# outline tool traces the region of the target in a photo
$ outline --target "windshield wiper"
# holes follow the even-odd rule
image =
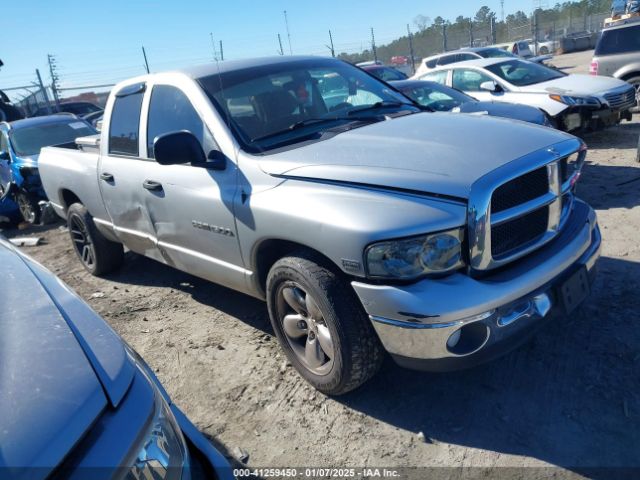
[[[400,107],[405,106],[409,106],[413,107],[414,105],[410,103],[401,102],[397,101],[380,101],[373,104],[360,107],[349,110],[347,113],[348,116],[352,116],[353,114],[371,110],[376,110],[384,108]]]
[[[343,120],[352,122],[355,121],[363,121],[372,122],[376,119],[368,118],[347,117],[339,116],[335,116],[333,117],[323,117],[309,118],[293,123],[284,129],[251,139],[251,142],[259,141],[268,139],[303,128],[310,125],[333,122]],[[318,133],[314,131],[309,133]]]

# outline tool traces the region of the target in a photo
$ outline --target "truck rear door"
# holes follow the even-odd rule
[[[140,141],[140,117],[146,84],[137,84],[125,87],[116,93],[110,117],[104,127],[108,133],[107,146],[103,148],[98,170],[99,183],[103,200],[114,227],[115,233],[126,246],[133,251],[162,261],[157,245],[153,223],[145,204],[145,192],[143,185],[148,175],[149,166],[156,164],[141,156]]]

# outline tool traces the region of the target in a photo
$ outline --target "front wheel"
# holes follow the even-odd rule
[[[359,387],[377,372],[384,357],[384,351],[370,322],[350,286],[336,273],[322,265],[322,261],[309,254],[303,252],[298,255],[283,258],[273,265],[267,279],[267,300],[271,323],[282,347],[291,363],[302,377],[318,390],[328,395],[339,395]]]
[[[101,234],[96,227],[93,218],[84,205],[75,202],[69,208],[67,214],[67,224],[73,247],[84,268],[93,275],[98,276],[112,271],[120,267],[124,258],[124,250],[122,244],[110,241]]]
[[[40,219],[40,208],[37,199],[25,192],[22,191],[16,194],[16,202],[18,205],[19,210],[25,222],[33,225],[39,223]]]

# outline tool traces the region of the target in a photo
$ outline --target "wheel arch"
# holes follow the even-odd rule
[[[310,254],[320,263],[325,267],[342,275],[346,275],[332,260],[321,252],[309,246],[293,241],[277,238],[267,238],[260,241],[253,249],[251,257],[251,263],[255,272],[254,284],[263,298],[266,293],[266,282],[268,274],[272,266],[280,259],[290,255],[296,252],[305,252]]]
[[[71,189],[64,188],[60,191],[60,195],[59,197],[63,208],[66,213],[68,209],[73,203],[78,203],[82,204],[86,206],[78,196]]]

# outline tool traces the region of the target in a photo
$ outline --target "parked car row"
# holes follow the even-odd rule
[[[634,87],[624,81],[606,77],[591,77],[587,75],[567,74],[552,68],[515,58],[489,58],[487,59],[466,61],[431,69],[428,73],[415,76],[419,79],[433,81],[455,88],[483,101],[508,102],[532,106],[541,109],[555,127],[565,131],[572,131],[601,128],[614,125],[623,120],[631,120],[631,111],[637,103]]]

